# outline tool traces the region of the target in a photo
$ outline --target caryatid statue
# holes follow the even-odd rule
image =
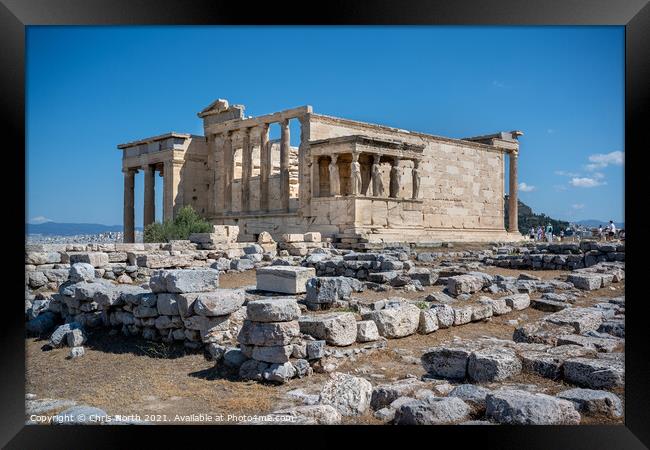
[[[414,165],[412,171],[412,198],[417,199],[419,195],[421,178],[419,166],[419,160],[414,160]]]
[[[373,196],[382,197],[384,196],[384,186],[379,161],[380,163],[380,155],[374,155],[373,164],[371,169],[372,175],[372,182]]]
[[[351,195],[360,195],[362,188],[362,184],[361,167],[358,161],[358,153],[354,152],[352,154],[352,160],[350,168],[351,172]]]
[[[389,190],[390,188],[389,196],[392,198],[397,198],[399,194],[401,183],[401,173],[399,165],[400,160],[399,158],[395,158],[392,165],[390,173],[390,181]]]
[[[333,196],[340,195],[340,185],[339,172],[337,162],[338,155],[334,154],[331,157],[331,161],[329,165],[329,179],[330,195]]]

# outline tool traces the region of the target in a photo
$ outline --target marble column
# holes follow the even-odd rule
[[[224,175],[222,179],[224,195],[224,213],[228,213],[232,211],[232,185],[234,177],[234,154],[232,142],[232,131],[227,131],[224,136],[223,152],[224,154]]]
[[[380,164],[381,155],[373,155],[373,162],[371,170],[372,184],[372,195],[376,197],[382,197],[385,195],[383,182]]]
[[[299,160],[299,212],[304,216],[311,216],[311,198],[315,196],[313,189],[312,176],[313,172],[312,168],[313,160],[311,156],[311,152],[309,143],[310,129],[310,123],[308,115],[304,115],[297,118],[300,125],[300,142],[298,150]]]
[[[245,128],[243,132],[242,157],[242,169],[241,192],[241,212],[247,212],[251,210],[250,206],[251,202],[250,195],[250,183],[252,172],[252,155],[251,136],[250,138],[251,128]]]
[[[312,157],[311,172],[311,178],[312,188],[311,186],[312,197],[320,197],[320,185],[319,187],[320,179],[320,172],[319,174],[320,166],[320,156],[315,156],[317,157]]]
[[[508,232],[519,233],[518,226],[518,151],[511,151],[509,155],[509,223]]]
[[[396,157],[393,162],[391,168],[390,174],[389,197],[394,198],[398,198],[401,184],[401,176],[399,164],[400,160],[401,159]]]
[[[135,242],[134,206],[134,179],[136,171],[132,169],[127,169],[123,171],[124,175],[124,204],[123,243],[131,243]]]
[[[183,162],[179,161],[168,160],[164,162],[163,177],[163,182],[164,186],[163,193],[163,217],[164,221],[172,221],[176,213],[183,205],[183,194],[180,185],[180,174]]]
[[[416,199],[419,197],[421,178],[419,166],[419,162],[418,158],[413,160],[412,177],[412,199]]]
[[[331,154],[331,160],[329,166],[329,184],[330,196],[335,196],[340,195],[340,180],[338,166],[337,162],[338,156],[337,154]]]
[[[351,195],[360,195],[362,186],[361,168],[358,159],[359,154],[356,152],[352,152],[352,160],[350,166],[350,191]]]
[[[272,165],[271,156],[270,152],[271,148],[269,144],[269,124],[265,124],[261,125],[260,138],[260,210],[265,211],[269,211],[269,181]]]
[[[281,123],[280,159],[280,171],[281,179],[280,189],[282,209],[287,212],[289,211],[290,203],[289,201],[290,197],[290,174],[289,170],[290,162],[290,141],[289,120],[285,119]]]
[[[212,183],[210,207],[208,209],[209,214],[219,215],[223,213],[224,207],[224,189],[223,179],[225,172],[224,164],[223,139],[221,135],[212,135],[208,142],[209,142],[209,151],[210,165],[212,172],[211,177]]]
[[[144,203],[143,226],[145,227],[155,221],[155,170],[153,166],[148,164],[142,167],[144,174]]]

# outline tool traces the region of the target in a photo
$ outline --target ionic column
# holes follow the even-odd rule
[[[212,169],[212,194],[211,199],[212,201],[210,211],[213,214],[219,215],[223,213],[224,209],[224,184],[223,179],[225,175],[223,140],[222,136],[218,135],[212,135],[210,142],[209,152]]]
[[[290,162],[290,141],[289,120],[285,119],[281,123],[280,159],[280,165],[281,185],[280,189],[282,210],[289,212],[290,184],[289,180],[290,178],[289,170]]]
[[[395,158],[392,164],[390,174],[389,197],[394,198],[398,198],[401,184],[401,176],[399,166],[400,158]]]
[[[300,142],[298,151],[299,153],[299,212],[304,216],[311,216],[311,198],[315,196],[313,189],[312,177],[313,171],[312,167],[313,161],[311,157],[311,152],[309,143],[310,129],[310,121],[307,115],[297,117],[300,125]]]
[[[164,162],[164,167],[163,180],[164,184],[163,201],[163,215],[164,221],[169,221],[173,220],[175,214],[183,205],[183,194],[180,185],[180,174],[182,166],[182,161],[177,161],[169,160]]]
[[[234,155],[232,143],[232,133],[228,130],[224,136],[224,142],[223,147],[224,159],[223,168],[224,172],[222,177],[224,197],[224,213],[232,212],[232,183],[234,179]]]
[[[263,124],[261,128],[260,139],[260,210],[265,211],[269,211],[269,179],[272,165],[271,158],[269,140],[269,124]]]
[[[242,212],[250,211],[250,182],[252,171],[252,149],[250,137],[250,128],[245,128],[243,136],[242,153],[242,170],[241,193],[241,208]]]
[[[123,227],[124,231],[123,240],[124,243],[131,243],[135,242],[134,205],[134,178],[136,171],[132,169],[127,169],[123,171],[124,175],[124,208]]]
[[[153,166],[147,164],[142,167],[144,174],[144,203],[143,226],[145,227],[155,221],[155,171]]]
[[[320,165],[319,156],[314,156],[316,157],[312,157],[311,172],[311,180],[312,186],[311,190],[312,194],[312,197],[320,197],[320,185],[319,187],[320,179]]]
[[[519,232],[518,229],[518,151],[511,151],[509,154],[509,223],[508,232]]]

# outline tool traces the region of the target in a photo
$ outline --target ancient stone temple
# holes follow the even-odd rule
[[[219,99],[197,114],[203,120],[204,136],[178,133],[171,133],[119,145],[123,153],[125,242],[134,240],[134,177],[138,171],[144,171],[144,226],[154,221],[154,175],[157,170],[163,177],[163,219],[171,219],[181,206],[190,205],[215,224],[240,226],[240,240],[255,240],[263,230],[277,238],[280,234],[316,231],[339,242],[507,241],[522,238],[517,230],[517,165],[520,131],[512,131],[459,139],[442,137],[314,113],[310,105],[254,117],[244,117],[244,105],[229,105],[228,101]],[[504,206],[507,157],[509,172],[509,227],[504,228]],[[291,147],[290,124],[294,120],[299,127],[299,145]],[[279,127],[280,140],[269,140],[270,127]]]

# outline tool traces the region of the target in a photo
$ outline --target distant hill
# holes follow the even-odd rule
[[[587,220],[583,220],[575,222],[578,226],[579,225],[586,227],[597,227],[601,226],[606,227],[609,223],[609,221],[603,221],[595,219],[585,219]],[[615,226],[620,229],[624,229],[624,222],[614,222]]]
[[[518,200],[518,220],[519,232],[525,235],[527,235],[532,225],[536,228],[540,225],[544,227],[549,223],[553,226],[554,233],[558,233],[560,230],[568,228],[570,224],[568,222],[552,218],[542,213],[540,214],[535,214],[531,208],[520,200]],[[508,206],[508,196],[506,195],[504,200],[505,204],[505,227],[508,228],[508,219],[509,215]]]
[[[45,223],[34,224],[26,223],[26,233],[29,234],[52,235],[59,236],[69,236],[87,234],[95,234],[113,232],[123,232],[123,225],[109,225],[86,223],[69,223],[43,222]],[[142,228],[136,227],[136,230],[142,230]]]

